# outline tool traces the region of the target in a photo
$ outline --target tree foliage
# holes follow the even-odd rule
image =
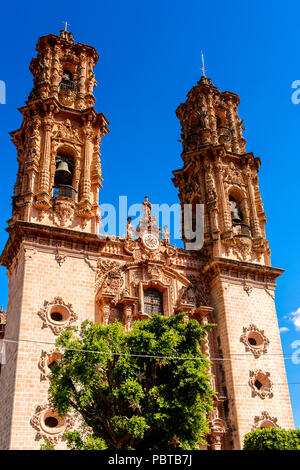
[[[300,430],[290,430],[271,428],[260,428],[246,434],[244,441],[244,450],[300,450]]]
[[[210,378],[207,371],[209,363],[201,351],[201,343],[211,326],[202,327],[196,320],[183,321],[183,313],[169,318],[155,314],[151,319],[135,322],[131,331],[126,332],[122,324],[118,322],[105,326],[88,322],[83,323],[80,330],[64,331],[56,341],[62,352],[61,360],[51,368],[49,397],[53,407],[62,416],[71,411],[80,416],[84,426],[74,431],[66,433],[68,447],[74,449],[167,449],[173,446],[185,449],[197,449],[209,432],[207,416],[212,407],[214,393],[210,385]]]

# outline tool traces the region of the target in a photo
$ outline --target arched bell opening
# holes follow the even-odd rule
[[[68,90],[75,91],[76,93],[77,89],[76,83],[73,78],[73,74],[70,70],[66,69],[64,69],[62,75],[62,79],[60,85],[60,90],[63,90],[66,91]]]
[[[244,195],[240,191],[233,187],[229,192],[228,199],[229,199],[229,203],[231,218],[232,225],[234,233],[237,235],[251,236],[250,226],[247,214],[247,210],[246,201]]]
[[[243,218],[243,213],[240,206],[239,202],[231,195],[229,195],[229,202],[230,206],[231,218],[233,223],[237,223],[239,224],[243,222],[244,216]]]
[[[65,197],[71,199],[75,201],[77,192],[73,186],[74,172],[74,159],[72,155],[63,149],[57,152],[55,162],[54,188],[53,195],[55,198],[60,197]]]

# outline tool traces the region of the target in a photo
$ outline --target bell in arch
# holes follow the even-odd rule
[[[56,184],[66,184],[70,178],[71,176],[71,172],[70,172],[68,163],[65,161],[61,160],[58,164],[55,175],[55,178]]]
[[[242,222],[242,215],[240,210],[238,204],[233,197],[230,197],[230,205],[231,215],[232,221],[238,223],[238,222]]]

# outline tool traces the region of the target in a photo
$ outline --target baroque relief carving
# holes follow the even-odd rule
[[[203,279],[193,275],[189,275],[187,276],[192,285],[186,287],[182,287],[182,288],[179,294],[179,302],[182,302],[190,304],[194,304],[196,308],[200,306],[210,306],[210,295],[209,286],[207,282]]]
[[[72,223],[72,219],[74,214],[74,210],[75,206],[73,201],[69,200],[56,200],[55,202],[54,211],[52,217],[54,222],[56,226],[63,227],[67,227],[71,225]]]
[[[252,291],[253,291],[253,287],[249,285],[246,284],[246,282],[243,283],[243,288],[245,292],[246,292],[249,297]]]
[[[64,329],[70,329],[73,323],[78,319],[78,315],[73,310],[72,304],[65,303],[61,297],[55,297],[53,301],[49,301],[45,300],[43,308],[39,310],[38,314],[43,321],[43,328],[48,327],[52,330],[55,335],[59,335]]]
[[[68,413],[64,418],[60,418],[57,413],[51,410],[51,406],[47,403],[37,406],[33,415],[30,421],[30,423],[37,432],[36,437],[38,439],[46,438],[53,446],[57,444],[59,440],[64,440],[64,432],[72,428],[74,424],[74,420]],[[51,426],[56,423],[58,424],[55,426]]]
[[[121,295],[121,290],[123,286],[124,282],[123,273],[123,267],[120,263],[113,261],[101,258],[99,258],[97,262],[96,281],[95,280],[96,291],[101,291],[102,293],[115,295],[118,299]]]
[[[40,360],[39,361],[38,366],[41,371],[41,381],[46,380],[51,370],[51,368],[54,363],[58,362],[61,357],[61,356],[60,352],[54,349],[53,349],[49,351],[42,351]]]
[[[260,357],[263,354],[267,353],[267,348],[269,344],[269,339],[265,335],[264,330],[260,330],[255,324],[251,324],[247,327],[244,327],[242,336],[240,337],[240,341],[245,344],[245,351],[251,351],[256,358]]]
[[[255,416],[254,419],[254,425],[252,426],[252,430],[254,430],[258,428],[267,428],[274,427],[280,429],[280,427],[278,424],[278,418],[276,417],[272,417],[267,411],[263,411],[260,416]]]
[[[249,371],[250,380],[249,378],[249,384],[252,389],[252,396],[258,396],[263,399],[268,398],[273,398],[273,385],[270,379],[270,373],[259,369],[253,371]]]
[[[62,265],[65,261],[67,257],[66,254],[62,254],[57,250],[55,257],[55,259],[59,265],[59,266],[63,266]]]

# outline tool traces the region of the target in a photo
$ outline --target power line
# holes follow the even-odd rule
[[[79,352],[84,352],[96,354],[110,355],[125,356],[133,357],[150,358],[171,359],[178,360],[200,360],[207,361],[205,360],[214,361],[228,361],[233,360],[229,357],[214,357],[212,358],[206,357],[205,358],[191,357],[162,356],[160,352],[152,355],[138,353],[140,354],[125,353],[108,351],[100,351],[84,349],[69,348],[62,346],[67,350]],[[2,340],[5,342],[18,344],[22,342],[41,344],[53,345],[57,346],[57,342],[41,341],[25,339],[14,340],[6,338]],[[293,354],[287,355],[279,353],[266,353],[260,358],[267,358],[264,356],[271,356],[282,357],[288,359],[293,357]],[[251,354],[245,353],[233,353],[228,356],[243,356],[244,359],[251,357]]]
[[[107,355],[126,356],[133,357],[150,358],[161,359],[184,360],[197,360],[204,361],[209,360],[210,362],[217,361],[229,361],[233,359],[227,358],[212,358],[182,357],[165,356],[157,355],[138,354],[122,353],[111,352],[90,350],[85,349],[67,348],[65,346],[65,350],[80,352],[98,354]],[[3,342],[19,344],[21,342],[40,344],[54,345],[57,346],[56,342],[43,341],[20,339],[21,340],[4,339]],[[300,385],[300,382],[290,382],[274,383],[273,381],[272,385],[277,386],[296,385]],[[235,356],[245,356],[242,358],[250,357],[250,354],[244,353],[236,353]],[[274,354],[268,353],[271,356],[279,356],[287,358],[291,358],[280,353]],[[245,386],[249,387],[249,383],[236,383],[235,386]]]

